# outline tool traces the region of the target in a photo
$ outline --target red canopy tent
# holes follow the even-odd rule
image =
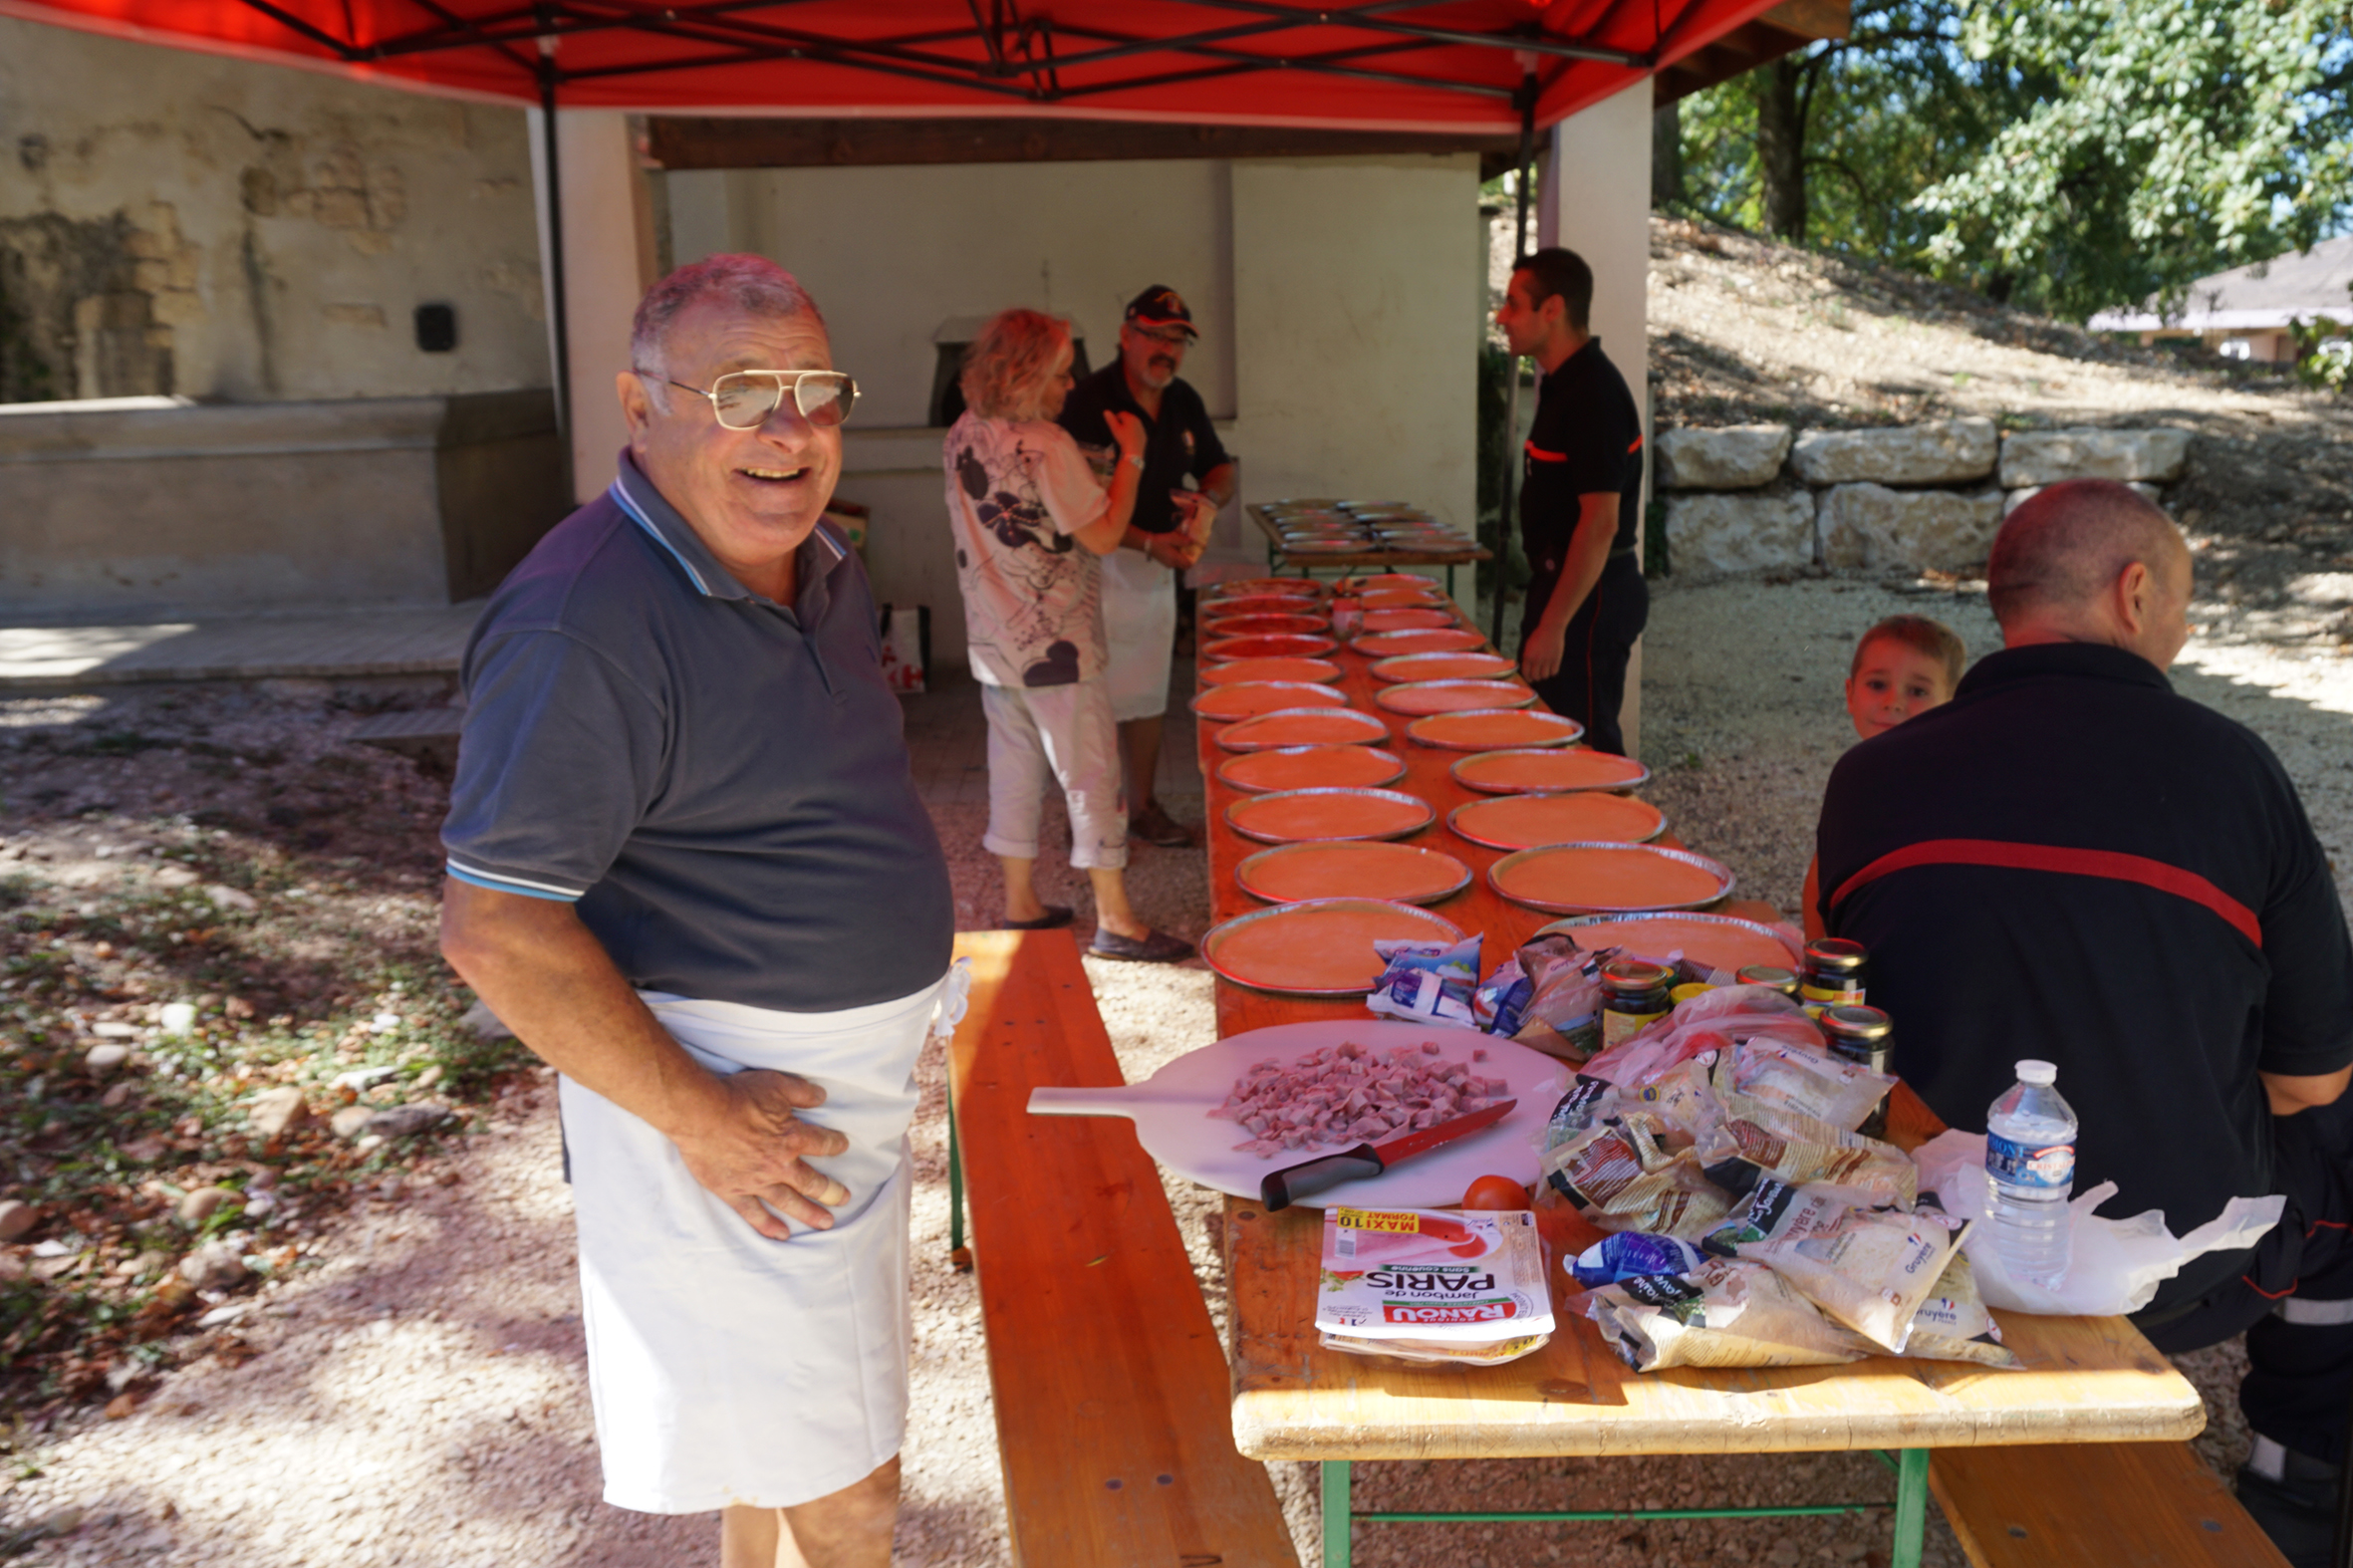
[[[1492,132],[1544,128],[1704,47],[1774,6],[1772,0],[1372,0],[1322,7],[1263,0],[0,0],[0,13],[148,42],[311,67],[429,92],[605,110],[892,117],[1016,115],[1236,125]]]

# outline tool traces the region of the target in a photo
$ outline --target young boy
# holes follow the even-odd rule
[[[1867,741],[1952,698],[1966,660],[1965,645],[1956,632],[1932,619],[1910,615],[1887,618],[1869,629],[1857,644],[1845,689],[1847,710],[1859,738]],[[1803,926],[1808,939],[1824,934],[1818,905],[1819,858],[1809,863],[1803,887]]]

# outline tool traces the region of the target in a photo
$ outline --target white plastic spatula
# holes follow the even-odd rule
[[[1437,1041],[1442,1058],[1470,1063],[1473,1050],[1487,1053],[1474,1071],[1504,1081],[1518,1106],[1501,1122],[1373,1176],[1336,1184],[1314,1195],[1313,1204],[1433,1207],[1458,1203],[1467,1184],[1480,1176],[1497,1175],[1528,1184],[1537,1178],[1541,1130],[1571,1076],[1566,1064],[1511,1041],[1471,1031],[1369,1018],[1361,1021],[1322,1021],[1269,1027],[1229,1037],[1171,1061],[1142,1083],[1108,1088],[1037,1088],[1030,1095],[1032,1114],[1128,1117],[1147,1153],[1178,1175],[1232,1195],[1259,1199],[1265,1175],[1324,1151],[1287,1151],[1265,1158],[1232,1147],[1249,1139],[1245,1128],[1210,1115],[1254,1064],[1269,1058],[1289,1062],[1318,1049],[1355,1041],[1373,1052]]]

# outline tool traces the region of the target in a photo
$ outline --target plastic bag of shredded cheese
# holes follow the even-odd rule
[[[1610,1344],[1637,1371],[1649,1372],[1676,1366],[1748,1367],[1827,1365],[1856,1361],[1876,1352],[1867,1340],[1829,1319],[1764,1265],[1716,1259],[1684,1274],[1641,1277],[1606,1286],[1588,1297],[1587,1312]]]
[[[2003,1370],[2021,1369],[2024,1363],[2002,1344],[2000,1331],[1981,1299],[1967,1255],[1956,1250],[1931,1295],[1922,1302],[1913,1320],[1911,1336],[1903,1354],[1913,1358],[1963,1361]]]
[[[1600,955],[1581,949],[1564,932],[1537,937],[1518,949],[1515,960],[1527,978],[1529,989],[1512,1037],[1536,1050],[1570,1061],[1583,1061],[1600,1048],[1599,1022],[1602,995],[1599,980]]]
[[[1826,1050],[1771,1039],[1745,1038],[1717,1059],[1713,1085],[1719,1098],[1740,1095],[1771,1112],[1808,1117],[1851,1132],[1892,1089],[1896,1080],[1832,1056]]]
[[[1818,1120],[1790,1113],[1775,1114],[1743,1096],[1731,1096],[1728,1103],[1713,1102],[1723,1114],[1700,1129],[1696,1140],[1696,1155],[1707,1176],[1735,1197],[1746,1195],[1765,1176],[1795,1184],[1833,1184],[1865,1191],[1878,1204],[1912,1208],[1918,1192],[1918,1170],[1900,1149]]]
[[[1466,1029],[1474,1026],[1472,992],[1477,980],[1481,937],[1476,933],[1454,944],[1380,939],[1372,944],[1386,966],[1367,998],[1368,1010],[1380,1015]]]
[[[1590,1289],[1644,1276],[1686,1273],[1700,1266],[1705,1260],[1695,1245],[1679,1238],[1630,1231],[1611,1234],[1573,1258],[1563,1258],[1564,1265],[1580,1285]]]
[[[1655,1135],[1656,1125],[1638,1116],[1597,1128],[1544,1157],[1547,1183],[1576,1204],[1590,1222],[1606,1231],[1637,1230],[1695,1240],[1721,1220],[1730,1208],[1727,1196],[1701,1174],[1688,1151],[1671,1156],[1662,1150]]]
[[[1823,1050],[1824,1037],[1795,1001],[1768,987],[1750,985],[1715,988],[1677,1005],[1666,1017],[1621,1040],[1586,1063],[1582,1072],[1621,1087],[1638,1087],[1678,1064],[1711,1050],[1721,1052],[1738,1039],[1768,1039]]]
[[[1766,1263],[1827,1314],[1889,1352],[1904,1352],[1918,1307],[1932,1292],[1968,1226],[1938,1207],[1929,1193],[1911,1213],[1878,1204],[1867,1191],[1825,1184],[1796,1185],[1767,1178],[1721,1223],[1699,1239],[1702,1249],[1713,1255]]]

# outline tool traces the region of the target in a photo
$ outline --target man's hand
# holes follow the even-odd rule
[[[1146,437],[1143,422],[1137,415],[1115,410],[1106,410],[1104,417],[1122,459],[1130,459],[1141,455],[1145,451]]]
[[[723,1093],[714,1115],[670,1135],[689,1174],[767,1238],[785,1240],[793,1233],[789,1219],[809,1228],[830,1228],[834,1221],[827,1206],[846,1202],[851,1194],[841,1183],[805,1163],[807,1158],[845,1154],[850,1144],[843,1133],[802,1120],[796,1113],[824,1104],[825,1090],[796,1075],[768,1070],[749,1070],[716,1079]]]
[[[1530,683],[1546,680],[1558,672],[1563,662],[1566,623],[1553,621],[1548,617],[1540,621],[1524,643],[1520,660],[1520,670]]]

